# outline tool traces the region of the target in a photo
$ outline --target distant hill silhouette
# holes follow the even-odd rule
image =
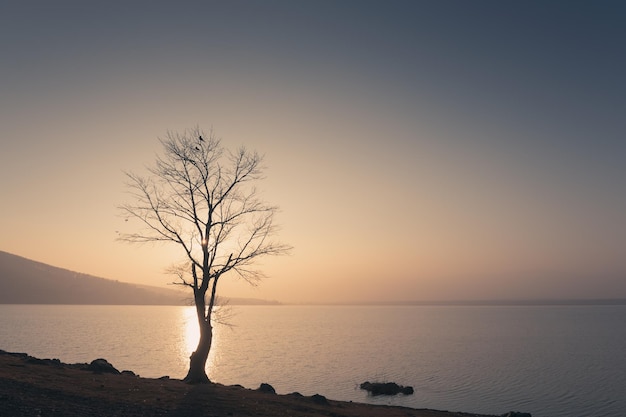
[[[191,296],[188,292],[171,289],[125,283],[113,280],[101,278],[56,267],[5,252],[0,251],[0,304],[100,304],[123,305],[190,305]],[[278,304],[261,300],[243,299],[231,299],[228,304]]]
[[[179,291],[155,287],[135,285],[97,277],[56,267],[4,252],[0,250],[0,303],[23,304],[109,304],[132,305],[186,305],[186,294]]]

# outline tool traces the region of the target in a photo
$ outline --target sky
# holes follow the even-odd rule
[[[280,241],[294,246],[291,255],[264,259],[257,265],[268,277],[254,289],[235,278],[221,281],[221,294],[302,303],[427,300],[626,297],[626,3],[619,1],[272,1],[96,1],[3,1],[0,6],[0,250],[72,270],[121,281],[162,286],[173,280],[163,270],[183,256],[177,246],[131,245],[116,241],[117,231],[130,231],[116,207],[128,200],[123,171],[143,172],[160,150],[158,137],[196,127],[215,133],[227,148],[248,147],[265,155],[266,177],[258,186],[267,202],[279,205]]]

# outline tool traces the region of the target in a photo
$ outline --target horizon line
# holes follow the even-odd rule
[[[416,300],[394,301],[357,301],[335,302],[278,302],[278,305],[296,305],[327,306],[557,306],[561,305],[565,306],[572,305],[588,306],[601,305],[626,305],[626,298],[544,298],[542,299],[491,299],[469,300]]]

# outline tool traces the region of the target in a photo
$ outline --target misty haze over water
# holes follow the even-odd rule
[[[619,415],[626,407],[626,362],[622,359],[626,346],[626,306],[435,306],[247,306],[232,308],[231,327],[218,326],[214,348],[211,353],[209,375],[212,381],[255,388],[262,382],[271,383],[280,394],[297,391],[305,395],[319,393],[333,399],[494,414],[515,410],[531,412],[534,417],[595,417]],[[129,369],[145,377],[183,377],[197,336],[192,307],[158,306],[74,306],[0,305],[0,349],[23,352],[39,357],[58,358],[65,362],[88,362],[99,357],[105,357],[119,369]],[[414,386],[415,396],[372,399],[357,387],[364,380],[386,380]]]

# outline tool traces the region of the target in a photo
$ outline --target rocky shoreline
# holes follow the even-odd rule
[[[257,390],[247,389],[240,386],[225,386],[220,384],[188,385],[179,380],[164,377],[159,379],[141,378],[130,371],[118,371],[104,359],[95,360],[89,364],[66,364],[56,359],[38,359],[22,353],[11,353],[0,350],[0,416],[80,417],[85,416],[100,417],[111,416],[138,417],[161,416],[198,417],[272,417],[276,416],[335,417],[494,417],[478,414],[365,404],[330,400],[321,395],[306,396],[296,393],[278,395],[265,387]],[[522,413],[508,413],[503,416],[530,416]]]

